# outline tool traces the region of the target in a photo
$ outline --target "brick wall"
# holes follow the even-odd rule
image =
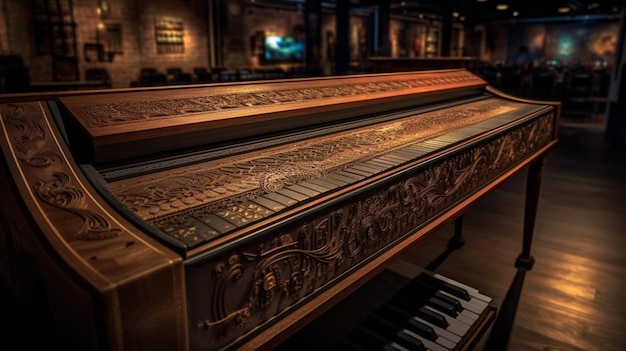
[[[79,78],[84,79],[86,70],[90,68],[104,68],[110,73],[113,87],[129,87],[138,77],[140,69],[144,67],[152,67],[164,72],[167,68],[178,67],[190,73],[195,67],[209,68],[209,57],[207,20],[208,12],[206,0],[109,0],[110,12],[106,18],[101,18],[97,11],[97,0],[73,0],[73,12],[76,25],[76,35]],[[36,47],[31,2],[24,0],[0,0],[0,47],[2,55],[20,55],[27,66],[32,82],[53,80],[51,55],[38,55]],[[184,53],[157,53],[154,26],[156,17],[170,17],[182,19],[184,39]],[[83,50],[85,43],[95,43],[98,38],[96,33],[100,27],[100,40],[104,40],[107,26],[118,26],[121,31],[121,54],[114,55],[112,62],[89,61]]]

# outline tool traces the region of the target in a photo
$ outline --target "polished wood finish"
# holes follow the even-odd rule
[[[475,347],[474,351],[618,351],[623,350],[623,332],[626,328],[626,321],[624,308],[626,265],[624,250],[626,246],[626,212],[623,200],[626,193],[626,149],[607,149],[602,133],[596,130],[561,128],[559,145],[546,158],[543,170],[543,179],[532,251],[536,261],[532,269],[516,268],[514,257],[520,250],[520,240],[523,227],[526,174],[520,173],[511,178],[465,213],[464,222],[465,245],[461,249],[449,250],[447,243],[455,231],[453,222],[437,230],[432,237],[408,252],[357,292],[347,298],[328,313],[288,340],[280,350],[308,350],[331,349],[337,340],[419,271],[418,267],[429,267],[439,273],[477,288],[483,293],[493,298],[493,304],[499,308],[496,322]]]
[[[292,129],[334,122],[365,115],[386,112],[391,105],[396,109],[409,106],[420,100],[427,100],[430,96],[484,88],[486,84],[482,79],[464,70],[334,77],[330,78],[278,80],[243,83],[216,84],[202,88],[195,87],[151,91],[149,95],[144,91],[126,91],[118,93],[108,93],[95,101],[91,96],[63,96],[59,98],[61,105],[68,110],[84,134],[84,143],[93,149],[92,162],[107,162],[154,153],[174,151],[192,147],[205,146],[209,140],[212,144],[285,131],[286,126]]]
[[[371,75],[169,90],[133,91],[107,95],[102,103],[92,95],[65,95],[51,101],[22,101],[1,104],[2,192],[10,195],[2,213],[0,274],[24,305],[35,303],[50,308],[48,320],[64,349],[120,349],[216,350],[226,348],[271,349],[379,273],[392,261],[462,214],[491,191],[529,165],[538,163],[555,144],[560,104],[515,99],[492,90],[482,80],[463,69],[409,74]],[[284,190],[301,193],[276,211],[257,204]],[[532,224],[525,234],[524,258],[529,255]],[[206,148],[203,153],[175,153],[197,145]],[[21,291],[28,284],[25,276],[34,278],[38,286]],[[19,264],[24,257],[34,261],[26,269]],[[129,162],[135,156],[151,162]]]

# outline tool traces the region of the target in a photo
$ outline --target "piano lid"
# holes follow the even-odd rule
[[[287,125],[291,128],[299,128],[386,111],[440,99],[446,99],[471,94],[486,86],[486,82],[466,70],[449,70],[398,74],[387,74],[251,82],[188,87],[173,89],[136,90],[104,94],[96,100],[93,95],[59,97],[59,102],[76,128],[81,147],[89,146],[88,155],[89,162],[102,163],[122,160],[251,137],[283,130]]]

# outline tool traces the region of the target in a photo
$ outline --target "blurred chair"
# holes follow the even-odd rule
[[[164,85],[168,84],[167,77],[164,73],[159,72],[154,68],[141,68],[140,73],[139,86],[153,86]]]
[[[85,75],[85,80],[90,81],[100,81],[103,88],[110,88],[112,85],[111,79],[107,70],[103,68],[91,68],[86,70]]]
[[[0,56],[0,92],[5,93],[17,93],[30,91],[30,79],[27,68],[25,67],[21,56],[13,55],[9,55],[5,56]]]
[[[195,82],[198,83],[209,83],[213,81],[211,72],[210,72],[205,68],[194,68]]]

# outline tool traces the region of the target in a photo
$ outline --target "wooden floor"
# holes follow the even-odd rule
[[[521,240],[525,179],[525,173],[519,174],[488,195],[464,215],[465,246],[445,256],[446,244],[453,231],[452,224],[440,229],[431,238],[391,265],[389,269],[307,328],[284,343],[281,349],[319,350],[332,348],[333,340],[352,324],[367,315],[367,311],[387,296],[416,272],[415,267],[432,265],[438,273],[476,288],[493,299],[493,303],[498,309],[498,318],[473,350],[491,351],[625,351],[626,310],[626,151],[605,148],[602,134],[594,129],[562,129],[559,145],[549,155],[544,168],[542,189],[533,244],[534,267],[529,271],[515,269],[514,261],[521,248]]]

